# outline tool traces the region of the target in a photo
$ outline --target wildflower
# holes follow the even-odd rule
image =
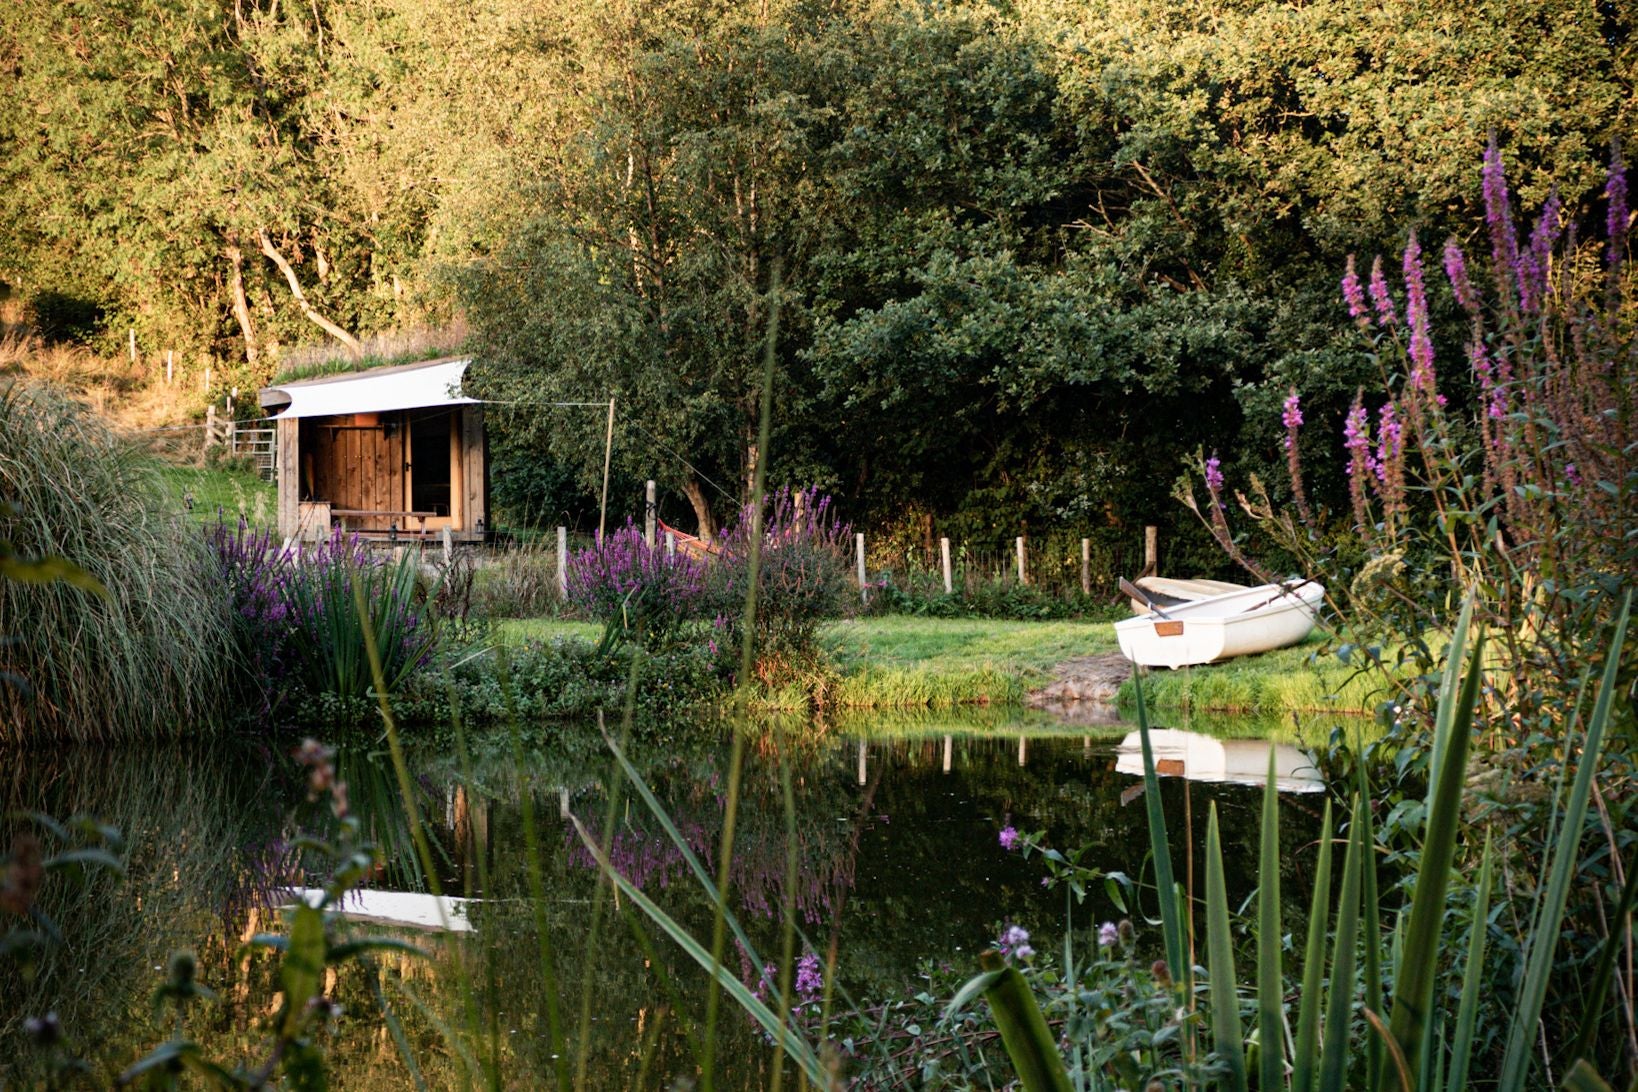
[[[1607,201],[1608,263],[1613,268],[1620,263],[1630,216],[1627,185],[1623,163],[1618,144],[1613,150],[1605,191]]]
[[[1220,469],[1220,459],[1214,454],[1205,462],[1205,481],[1208,489],[1215,498],[1222,488],[1224,483],[1224,479]]]
[[[1347,260],[1345,273],[1342,279],[1341,285],[1344,298],[1347,303],[1350,315],[1361,328],[1368,328],[1370,321],[1364,291],[1356,270],[1354,256],[1350,254]]]
[[[1030,958],[1036,953],[1029,944],[1030,934],[1021,927],[1012,924],[1004,930],[998,942],[997,947],[1003,955],[1021,960]]]
[[[1117,926],[1112,922],[1106,921],[1099,927],[1098,940],[1099,947],[1112,948],[1117,943],[1119,936]]]
[[[1435,353],[1431,339],[1424,279],[1421,262],[1421,250],[1414,230],[1410,235],[1404,253],[1402,266],[1407,294],[1406,317],[1411,329],[1409,352],[1413,365],[1410,376],[1412,389],[1431,397],[1434,393],[1433,357]]]
[[[1501,156],[1496,142],[1492,139],[1485,154],[1482,172],[1482,190],[1486,213],[1486,221],[1492,243],[1492,253],[1496,273],[1505,290],[1518,281],[1519,261],[1516,235],[1511,216],[1509,196]]]
[[[1570,485],[1577,487],[1582,486],[1582,479],[1575,463],[1566,463],[1564,467],[1564,474],[1567,481]]]
[[[1019,832],[1013,826],[1007,825],[999,833],[999,842],[1003,849],[1010,852],[1017,846],[1021,839]]]
[[[55,1045],[62,1040],[62,1029],[56,1011],[49,1011],[42,1017],[32,1017],[24,1020],[24,1031],[37,1046],[48,1047]]]
[[[1458,303],[1470,314],[1476,314],[1478,310],[1478,298],[1471,285],[1465,263],[1465,254],[1454,239],[1447,239],[1444,250],[1444,268]]]
[[[1559,235],[1561,203],[1556,188],[1550,194],[1542,209],[1530,238],[1526,310],[1539,310],[1546,296],[1552,251]]]
[[[796,967],[795,990],[804,1001],[811,1000],[819,994],[823,987],[823,977],[818,956],[814,953],[810,952],[803,955],[798,961]]]
[[[1171,987],[1172,981],[1168,966],[1164,960],[1156,959],[1151,965],[1151,974],[1158,986],[1164,989]]]
[[[1282,421],[1288,433],[1285,442],[1288,450],[1291,446],[1296,432],[1304,422],[1300,406],[1300,397],[1297,391],[1293,388],[1283,404]]]
[[[1374,261],[1370,281],[1370,294],[1381,324],[1386,328],[1398,327],[1398,317],[1396,308],[1383,273],[1381,259],[1379,255]]]

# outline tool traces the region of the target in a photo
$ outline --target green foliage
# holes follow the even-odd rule
[[[14,386],[0,392],[0,495],[11,507],[0,516],[0,539],[22,558],[59,557],[87,575],[88,580],[38,582],[0,581],[0,634],[12,635],[0,647],[0,674],[24,680],[28,689],[0,687],[0,733],[13,742],[209,733],[219,726],[239,667],[234,655],[226,590],[213,571],[203,542],[163,501],[149,464],[124,448],[83,409],[50,391]]]

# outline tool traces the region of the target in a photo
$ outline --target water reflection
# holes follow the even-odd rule
[[[403,935],[429,956],[384,958],[377,971],[349,967],[327,986],[348,1008],[333,1041],[336,1087],[403,1087],[409,1078],[379,1019],[381,997],[393,1006],[429,1085],[458,1084],[459,1055],[443,1029],[457,1029],[463,1050],[494,1063],[512,1088],[550,1083],[538,925],[543,922],[556,957],[564,1012],[575,1013],[586,990],[593,999],[587,1053],[593,1087],[628,1087],[649,1046],[651,1075],[689,1072],[693,1016],[704,1011],[704,975],[661,934],[614,899],[573,829],[571,814],[609,844],[616,867],[697,937],[710,938],[712,907],[664,826],[626,789],[607,826],[614,766],[595,727],[542,729],[519,767],[506,739],[476,740],[471,778],[442,746],[411,753],[414,790],[431,824],[435,872],[473,931],[427,934],[431,883],[415,857],[387,757],[368,746],[341,746],[337,761],[354,806],[384,858],[367,891],[346,909],[378,921],[349,928]],[[793,902],[807,943],[822,953],[835,943],[841,983],[859,1001],[916,993],[927,961],[968,968],[1004,921],[1049,938],[1121,915],[1098,891],[1066,910],[1062,893],[1043,889],[1039,864],[1003,850],[996,833],[1005,824],[1038,831],[1055,847],[1088,846],[1087,865],[1142,876],[1147,842],[1144,809],[1121,800],[1132,783],[1120,741],[1127,727],[1062,729],[1029,715],[972,732],[947,718],[894,718],[866,736],[778,730],[754,734],[747,752],[733,861],[731,903],[763,956],[777,952],[780,906]],[[56,1006],[107,1075],[169,1034],[144,1003],[171,948],[199,951],[202,978],[222,999],[194,1033],[221,1059],[252,1058],[278,987],[271,961],[239,954],[241,939],[280,926],[272,907],[322,879],[316,863],[286,849],[317,822],[299,775],[281,753],[235,747],[180,753],[63,753],[42,781],[38,763],[14,762],[7,802],[58,814],[95,813],[123,826],[138,851],[123,891],[101,890],[68,915],[63,949],[29,988],[0,974],[0,1084],[14,1077],[21,1017]],[[715,726],[640,726],[628,753],[687,845],[713,876],[724,817],[728,738]],[[1238,784],[1197,785],[1191,809],[1179,778],[1167,778],[1160,792],[1179,858],[1199,846],[1205,798],[1217,800],[1233,901],[1253,887],[1260,793]],[[1292,796],[1282,819],[1282,882],[1301,906],[1315,821],[1310,803]],[[758,1032],[736,1015],[725,1024],[726,1087],[763,1088],[770,1058]],[[787,837],[780,764],[788,761],[796,804],[795,841]],[[522,832],[526,799],[540,829],[541,860],[531,860]],[[595,899],[610,910],[594,947],[587,932]],[[794,844],[799,865],[794,889],[786,881],[787,851]],[[535,869],[547,894],[543,908],[528,898]],[[749,959],[732,949],[728,958],[751,981]],[[1266,770],[1267,744],[1245,743]],[[1197,766],[1186,751],[1177,760],[1191,777]],[[114,969],[108,975],[82,975],[87,964]]]
[[[1311,758],[1295,746],[1263,740],[1219,739],[1193,732],[1171,729],[1154,729],[1149,733],[1156,774],[1203,782],[1263,787],[1268,782],[1270,753],[1274,762],[1275,787],[1282,792],[1312,793],[1325,791],[1326,783]],[[1142,778],[1145,773],[1139,732],[1129,732],[1117,747],[1117,771]]]

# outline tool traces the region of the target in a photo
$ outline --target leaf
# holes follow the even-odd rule
[[[1228,902],[1216,805],[1213,800],[1209,812],[1206,849],[1206,914],[1209,984],[1213,1040],[1220,1062],[1227,1067],[1226,1087],[1242,1092],[1247,1088],[1246,1062],[1244,1055],[1244,1036],[1238,1009],[1237,978],[1234,966]]]
[[[1281,953],[1280,853],[1275,753],[1271,746],[1260,832],[1259,865],[1257,955],[1258,1038],[1259,1044],[1259,1088],[1276,1089],[1283,1083],[1284,1063],[1283,975]]]
[[[989,989],[999,977],[1001,971],[984,971],[969,980],[960,987],[941,1016],[941,1022],[948,1022],[977,997]]]
[[[1320,1017],[1322,1008],[1321,984],[1324,973],[1324,943],[1328,928],[1331,884],[1332,824],[1331,802],[1327,800],[1324,808],[1304,955],[1302,992],[1299,1001],[1299,1013],[1293,1053],[1292,1092],[1312,1092],[1317,1069]]]
[[[1052,1033],[1026,980],[1016,967],[991,968],[995,976],[985,993],[1008,1056],[1026,1092],[1070,1092],[1070,1083]],[[981,964],[1000,960],[999,953],[987,952],[981,959]]]
[[[70,867],[82,868],[89,865],[98,867],[122,875],[126,872],[123,862],[106,850],[89,847],[65,851],[55,855],[45,861],[43,867],[50,871]]]
[[[313,907],[301,905],[294,911],[286,951],[280,967],[280,975],[285,994],[285,1013],[282,1034],[289,1039],[296,1035],[307,1005],[318,993],[323,970],[326,947],[323,914]]]

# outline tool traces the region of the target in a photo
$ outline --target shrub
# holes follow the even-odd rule
[[[769,499],[758,564],[755,640],[757,672],[764,682],[776,683],[817,660],[817,631],[823,622],[844,615],[856,601],[857,591],[850,578],[847,558],[851,528],[836,517],[829,499],[813,489],[793,491],[783,488]],[[751,578],[753,514],[748,508],[717,540],[717,555],[706,571],[705,598],[717,635],[713,640],[720,651],[737,663],[743,635],[743,614]]]
[[[620,634],[654,650],[676,643],[688,623],[699,618],[702,588],[701,563],[681,551],[669,556],[661,545],[650,546],[636,527],[630,524],[606,537],[599,542],[570,555],[567,578],[567,600]]]
[[[0,721],[6,738],[15,742],[50,739],[105,740],[134,735],[176,735],[209,732],[220,723],[238,669],[226,592],[199,537],[166,509],[149,464],[124,447],[83,408],[51,390],[14,385],[0,392],[0,498],[12,506],[0,516],[0,536],[22,557],[59,556],[87,572],[109,592],[105,599],[67,582],[34,583],[0,582],[0,632],[12,638],[0,644],[0,671],[25,679],[28,689],[0,688]]]

